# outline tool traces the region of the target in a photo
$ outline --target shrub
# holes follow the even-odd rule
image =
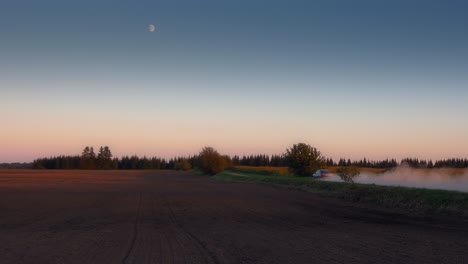
[[[229,166],[228,162],[225,157],[221,156],[214,148],[210,147],[204,147],[200,153],[199,156],[199,163],[200,169],[204,171],[206,173],[211,174],[213,175],[221,172]]]
[[[360,174],[360,173],[357,167],[339,167],[336,172],[342,180],[346,183],[354,183],[354,178]]]
[[[286,157],[288,164],[289,169],[293,174],[301,176],[308,176],[325,165],[325,160],[321,153],[316,149],[307,144],[303,143],[295,144],[290,148],[286,152]]]

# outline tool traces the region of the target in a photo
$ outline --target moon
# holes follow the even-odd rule
[[[148,27],[148,29],[150,32],[154,32],[156,28],[154,24],[150,24]]]

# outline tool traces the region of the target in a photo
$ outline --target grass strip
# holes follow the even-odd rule
[[[221,181],[263,184],[284,188],[316,193],[326,196],[338,198],[348,201],[374,204],[388,208],[401,209],[418,214],[437,213],[463,215],[468,216],[468,193],[455,191],[406,187],[392,186],[384,186],[372,184],[348,184],[340,182],[330,182],[313,179],[309,177],[280,176],[260,174],[251,171],[227,170],[212,177]]]

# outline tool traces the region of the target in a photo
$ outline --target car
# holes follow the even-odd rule
[[[321,170],[317,170],[312,176],[312,177],[316,177],[318,178],[332,176],[332,174],[329,170],[323,169],[319,169]]]

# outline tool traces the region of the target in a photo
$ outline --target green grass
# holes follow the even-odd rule
[[[453,191],[404,187],[386,186],[382,186],[371,184],[348,184],[340,182],[327,182],[314,179],[309,177],[277,176],[265,175],[250,171],[227,170],[212,177],[215,179],[224,181],[263,184],[284,188],[317,193],[324,196],[332,197],[354,202],[375,204],[386,208],[401,209],[415,214],[440,213],[447,214],[468,215],[468,193]]]

